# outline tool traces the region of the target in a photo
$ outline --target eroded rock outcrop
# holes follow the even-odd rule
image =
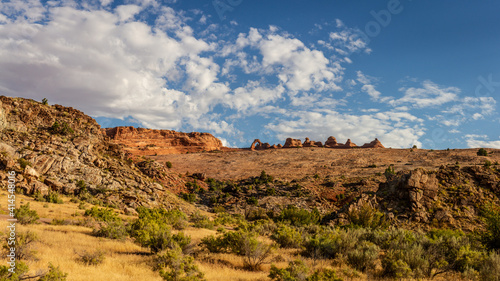
[[[113,142],[123,145],[125,150],[135,156],[150,155],[161,155],[177,153],[196,152],[219,150],[223,148],[222,142],[209,133],[202,133],[196,132],[188,133],[178,132],[170,130],[160,130],[129,127],[116,127],[102,130],[105,135],[111,138]]]
[[[280,144],[271,146],[267,143],[263,143],[258,139],[254,140],[249,149],[253,150],[272,149],[284,147],[285,148],[310,147],[315,147],[336,148],[343,149],[358,148],[358,146],[349,139],[347,141],[345,144],[337,142],[336,137],[330,136],[326,141],[324,145],[319,141],[313,141],[306,137],[304,142],[302,143],[300,139],[287,138],[285,143],[282,147]],[[385,148],[379,140],[377,139],[369,143],[366,143],[359,148]]]
[[[133,163],[128,160],[122,146],[111,142],[101,133],[101,129],[96,121],[82,112],[70,107],[45,104],[32,100],[0,96],[0,180],[0,187],[5,188],[6,171],[16,171],[16,187],[28,194],[39,193],[43,195],[53,191],[79,197],[83,192],[97,201],[122,208],[135,208],[139,206],[174,208],[182,206],[186,210],[191,207],[169,191],[185,185],[185,181],[176,174],[165,170],[161,174],[160,183],[152,181],[153,174],[148,175],[148,170],[140,171]]]
[[[369,143],[365,143],[361,148],[385,148],[380,141],[376,138],[375,140]]]
[[[302,147],[302,143],[300,139],[297,139],[287,138],[283,147],[283,148],[287,148]]]

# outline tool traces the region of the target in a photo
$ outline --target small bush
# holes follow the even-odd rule
[[[21,205],[19,209],[15,209],[14,211],[15,217],[21,225],[22,224],[32,224],[37,222],[39,218],[39,217],[36,211],[30,209],[30,204],[29,201],[26,205]]]
[[[492,162],[488,160],[486,160],[483,166],[486,168],[490,168],[492,166]]]
[[[165,164],[168,169],[171,169],[173,165],[172,164],[170,161],[167,161]]]
[[[195,203],[197,200],[197,195],[193,193],[181,193],[180,196],[181,198],[190,203]]]
[[[208,216],[203,215],[198,211],[195,213],[194,213],[191,215],[189,220],[192,222],[194,227],[199,228],[214,229],[215,225],[214,222],[209,219]]]
[[[247,201],[248,204],[258,206],[259,203],[257,198],[256,198],[252,196],[253,197],[248,198]]]
[[[104,262],[105,258],[105,254],[104,251],[100,250],[94,251],[95,252],[90,252],[85,250],[85,251],[76,254],[79,256],[78,260],[86,265],[91,266],[96,266]]]
[[[373,229],[380,228],[386,228],[389,224],[386,219],[384,214],[380,212],[369,204],[364,204],[358,208],[350,210],[347,214],[348,220],[350,221],[351,225],[357,227],[361,227]]]
[[[49,266],[49,271],[37,280],[40,281],[65,281],[68,275],[69,274],[65,273],[61,270],[60,270],[59,266],[56,267],[50,263]]]
[[[310,212],[304,209],[300,209],[293,205],[289,205],[282,210],[280,215],[275,219],[280,222],[284,222],[296,226],[300,226],[313,224],[317,224],[320,220],[321,216],[318,210],[314,209]]]
[[[298,259],[297,260],[289,262],[287,268],[281,269],[277,268],[275,265],[271,265],[270,273],[268,276],[271,280],[280,281],[300,281],[307,280],[307,275],[309,270],[306,265],[302,260]]]
[[[55,134],[66,135],[74,134],[74,130],[70,127],[68,123],[64,122],[60,123],[57,121],[55,121],[51,127],[51,131]]]
[[[18,162],[20,165],[22,169],[24,169],[28,166],[30,166],[31,168],[32,165],[29,161],[23,158],[19,158],[18,161]]]
[[[300,248],[302,244],[303,240],[302,234],[295,228],[290,226],[285,225],[281,225],[271,236],[271,240],[272,239],[278,243],[281,247],[286,248]]]
[[[394,168],[394,167],[395,166],[391,165],[389,166],[388,166],[384,172],[384,174],[386,177],[387,178],[388,178],[396,174]]]
[[[128,235],[128,230],[126,225],[120,220],[121,221],[101,222],[100,221],[99,226],[93,229],[93,235],[97,237],[102,237],[111,239],[124,240]]]
[[[349,264],[356,269],[363,272],[369,269],[375,269],[375,261],[377,260],[380,250],[378,246],[368,241],[361,241],[354,250],[347,252],[347,260]]]
[[[500,249],[500,208],[493,205],[488,205],[483,208],[483,212],[482,212],[486,222],[486,231],[482,235],[482,239],[486,246],[492,249]]]
[[[488,256],[483,262],[480,271],[481,280],[486,281],[496,281],[500,280],[500,254],[495,252],[491,252]]]
[[[477,151],[477,155],[480,156],[488,156],[488,152],[485,150],[487,149],[481,148]]]
[[[17,260],[31,260],[35,258],[36,251],[34,250],[34,246],[35,242],[40,241],[36,233],[29,231],[25,232],[18,232],[15,238],[15,243],[16,255]],[[12,245],[8,245],[9,241],[7,236],[6,242],[3,246],[5,251],[9,252]]]
[[[44,197],[45,202],[59,204],[63,204],[63,200],[60,198],[58,193],[53,191],[48,191],[50,192],[46,195]]]
[[[204,275],[198,268],[195,264],[193,257],[183,254],[181,249],[177,246],[172,249],[170,249],[158,254],[155,258],[155,267],[160,269],[160,275],[164,280],[171,281],[200,281],[205,280]]]
[[[121,221],[121,220],[115,212],[110,208],[99,208],[95,206],[92,207],[92,208],[85,211],[84,216],[88,216],[93,218],[98,221],[107,222]]]
[[[43,98],[42,100],[42,104],[44,105],[48,105],[48,99],[47,98]]]

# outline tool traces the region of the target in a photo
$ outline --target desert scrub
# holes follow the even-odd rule
[[[137,210],[139,214],[139,218],[132,223],[130,227],[130,233],[131,235],[139,245],[149,248],[153,253],[157,253],[167,249],[173,249],[176,245],[180,246],[183,250],[187,248],[191,240],[189,236],[184,235],[184,233],[180,232],[176,234],[172,234],[171,227],[176,225],[183,228],[187,227],[187,218],[185,214],[177,210],[167,211],[163,209],[150,209],[143,207],[139,207]]]
[[[302,233],[299,231],[294,227],[286,225],[282,224],[284,225],[280,225],[278,229],[271,235],[271,239],[272,239],[280,245],[280,247],[285,248],[300,248],[302,245],[303,240]]]
[[[28,166],[30,166],[31,168],[32,165],[29,161],[23,158],[19,158],[18,161],[18,162],[22,169],[24,169]]]
[[[271,280],[276,281],[337,281],[342,281],[342,279],[337,277],[334,270],[326,269],[322,269],[314,271],[311,275],[308,276],[309,269],[302,260],[298,259],[297,260],[291,261],[286,268],[280,269],[275,266],[276,265],[271,265],[270,273],[268,276]]]
[[[197,267],[194,262],[194,258],[190,256],[184,254],[179,246],[175,246],[174,248],[167,250],[157,254],[154,259],[155,269],[160,270],[160,275],[164,280],[171,281],[201,281],[205,280],[204,275]]]
[[[280,214],[276,219],[277,222],[282,222],[296,226],[301,226],[305,225],[316,224],[320,221],[321,217],[320,212],[316,209],[311,210],[313,211],[308,211],[304,209],[300,209],[293,205],[289,205],[282,210]]]
[[[500,249],[500,208],[492,204],[490,204],[483,207],[482,214],[485,220],[486,224],[486,231],[482,233],[482,240],[485,245],[491,249],[496,249],[496,250]]]
[[[52,203],[59,204],[63,204],[63,200],[60,198],[58,193],[54,191],[49,191],[49,193],[45,195],[40,195],[42,194],[38,192],[34,194],[36,195],[34,196],[36,201]]]
[[[485,150],[487,149],[481,148],[477,151],[477,156],[488,156],[488,152]]]
[[[20,224],[32,224],[37,222],[39,218],[39,217],[36,211],[30,209],[30,204],[29,201],[26,205],[21,205],[19,209],[15,209],[14,211],[14,215]]]
[[[93,207],[85,211],[84,216],[92,218],[95,221],[92,234],[97,237],[102,237],[121,240],[125,239],[128,235],[128,229],[124,222],[118,216],[112,209]]]
[[[15,245],[16,255],[17,260],[35,260],[35,254],[38,253],[34,250],[35,244],[39,239],[35,232],[28,231],[26,232],[18,232],[15,238],[15,244],[11,245]],[[8,244],[9,240],[7,236],[3,249],[8,252],[12,246]]]
[[[68,273],[64,273],[57,265],[57,267],[49,263],[49,271],[43,275],[37,280],[40,281],[65,281],[68,275]]]
[[[232,253],[243,257],[243,263],[245,268],[249,270],[259,270],[261,266],[271,254],[274,248],[273,245],[267,244],[259,240],[257,234],[253,232],[248,232],[239,230],[241,231],[235,231],[223,233],[222,235],[217,236],[208,236],[202,239],[202,245],[208,250],[213,253]]]
[[[100,250],[97,250],[93,252],[87,251],[85,249],[85,251],[78,253],[77,252],[78,258],[77,260],[88,266],[96,266],[103,263],[105,259],[105,255],[104,251]]]
[[[208,216],[203,215],[198,211],[191,215],[189,219],[193,224],[194,227],[199,228],[214,229],[215,225],[214,222],[209,219]]]
[[[50,129],[53,134],[67,135],[74,134],[74,130],[70,127],[68,123],[55,121],[51,127]]]
[[[347,213],[347,217],[350,222],[352,226],[357,227],[368,228],[372,229],[381,228],[386,228],[389,224],[385,217],[385,215],[370,205],[370,204],[366,203],[359,207],[351,210]]]

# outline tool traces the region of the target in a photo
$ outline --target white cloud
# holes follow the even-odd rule
[[[389,100],[389,104],[396,106],[404,104],[417,108],[434,107],[442,105],[457,100],[460,89],[453,87],[449,87],[443,88],[436,84],[428,80],[427,80],[422,83],[422,88],[403,88],[399,89],[405,94],[402,98]]]
[[[371,141],[375,138],[379,138],[386,147],[409,147],[414,144],[421,146],[419,139],[424,133],[424,129],[419,124],[411,124],[421,120],[407,113],[390,112],[362,115],[341,114],[335,111],[324,110],[320,112],[306,111],[295,112],[290,114],[293,120],[287,120],[279,119],[272,123],[267,125],[266,128],[275,132],[279,139],[284,139],[289,137],[298,138],[308,137],[314,140],[319,140],[323,142],[330,136],[335,136],[339,142],[344,142],[349,138],[358,145],[362,145],[367,142]],[[395,123],[402,123],[396,127],[393,118],[398,119]]]
[[[259,51],[262,59],[252,58],[249,62],[247,57],[240,57],[239,64],[247,73],[251,73],[258,72],[267,74],[272,73],[276,73],[277,78],[292,92],[313,90],[318,91],[332,90],[337,91],[342,89],[337,85],[342,79],[342,68],[336,62],[332,62],[324,56],[323,52],[309,49],[300,40],[284,35],[277,34],[278,30],[276,27],[270,27],[269,31],[260,31],[252,27],[248,34],[240,34],[236,42],[235,46],[225,47],[225,53],[236,53],[248,47]]]
[[[500,140],[492,141],[487,140],[488,136],[486,135],[468,134],[465,136],[467,145],[470,148],[481,148],[479,147],[488,148],[495,148],[500,149]]]

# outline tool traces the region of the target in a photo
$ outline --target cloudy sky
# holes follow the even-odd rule
[[[76,1],[2,0],[0,4],[0,95],[25,97],[74,107],[96,118],[103,127],[123,125],[184,131],[210,132],[224,141],[227,146],[248,147],[255,137],[269,143],[283,143],[286,137],[323,141],[334,135],[340,143],[349,139],[360,145],[377,137],[388,147],[418,147],[438,149],[476,147],[500,147],[500,115],[497,108],[500,95],[500,7],[499,1],[365,0],[361,1],[249,0],[112,0]]]

